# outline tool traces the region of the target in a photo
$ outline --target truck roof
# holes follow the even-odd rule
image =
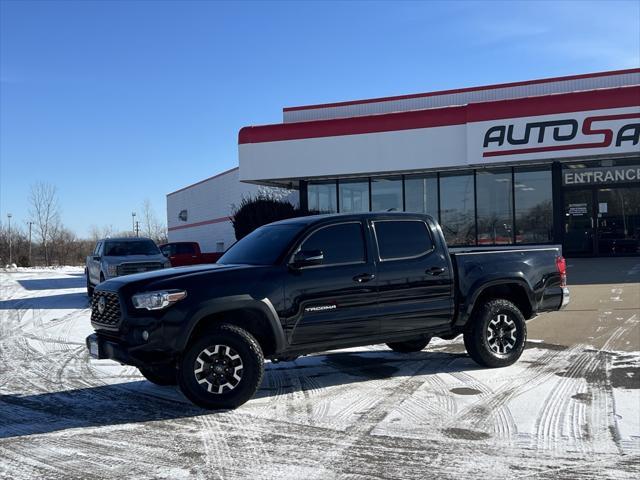
[[[152,241],[153,243],[153,240],[147,237],[108,237],[100,239],[97,241],[108,241],[129,242],[138,241],[142,240],[147,241]]]
[[[330,214],[312,215],[292,218],[274,222],[270,225],[291,224],[308,225],[326,220],[333,219],[333,218],[345,220],[357,220],[374,218],[403,218],[423,218],[428,216],[420,213],[401,212],[397,212],[373,212],[351,213],[340,213]]]

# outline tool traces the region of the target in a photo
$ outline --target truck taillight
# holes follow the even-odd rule
[[[566,262],[564,257],[560,256],[556,258],[556,266],[561,278],[561,287],[566,287]]]

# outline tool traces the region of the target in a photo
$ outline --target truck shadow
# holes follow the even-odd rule
[[[82,309],[89,308],[90,302],[86,294],[85,292],[80,293],[69,293],[43,296],[39,297],[35,297],[19,298],[0,301],[0,310],[27,309],[39,309],[44,310],[49,309],[53,310],[58,309]]]
[[[96,427],[196,417],[203,415],[220,415],[228,412],[222,411],[208,411],[190,404],[175,387],[158,387],[145,380],[56,392],[25,395],[6,394],[0,396],[0,439],[55,432],[75,428]],[[401,354],[379,351],[364,351],[360,352],[339,352],[302,358],[294,362],[277,364],[266,363],[265,376],[262,386],[251,401],[238,410],[250,413],[267,399],[275,401],[283,395],[305,390],[308,379],[312,379],[316,390],[338,385],[350,384],[375,379],[467,371],[476,368],[475,364],[464,355],[439,352],[420,352],[412,354]],[[314,402],[312,398],[302,401]]]
[[[30,291],[35,290],[48,290],[61,289],[82,288],[86,287],[86,281],[83,273],[81,276],[71,276],[60,278],[30,279],[25,279],[17,281],[23,288]]]

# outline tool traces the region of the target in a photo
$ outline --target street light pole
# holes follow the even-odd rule
[[[134,212],[131,213],[132,217],[132,229],[134,233],[136,229],[136,223],[135,219],[136,213]]]
[[[9,213],[7,214],[8,220],[8,227],[9,247],[9,266],[13,265],[12,264],[12,248],[11,227],[11,221],[12,215],[13,214]]]
[[[29,265],[31,268],[32,264],[32,228],[33,222],[31,221],[28,222],[29,228]]]
[[[137,238],[139,235],[139,223],[137,220],[135,223],[135,234]]]

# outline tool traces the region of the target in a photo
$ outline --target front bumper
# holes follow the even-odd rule
[[[86,338],[86,345],[91,357],[97,359],[110,359],[122,364],[137,366],[147,366],[155,364],[163,364],[175,358],[175,355],[170,352],[158,349],[156,345],[150,344],[134,345],[130,345],[121,340],[103,336],[97,333],[93,333]]]
[[[86,339],[86,344],[90,357],[97,359],[109,359],[114,360],[122,364],[134,365],[136,364],[128,349],[124,344],[105,338],[95,333],[90,335]]]
[[[560,309],[564,309],[570,302],[570,292],[568,288],[563,286],[562,291],[562,301],[560,307]]]

